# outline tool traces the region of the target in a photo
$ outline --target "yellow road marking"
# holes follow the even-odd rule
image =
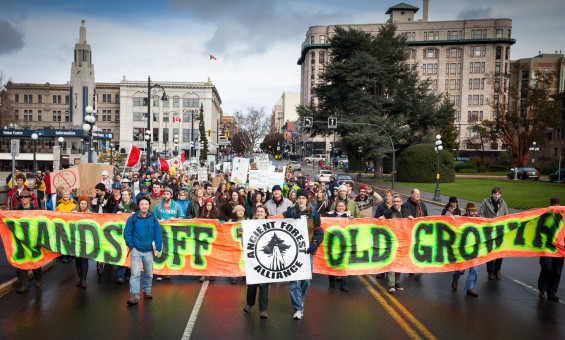
[[[380,285],[378,283],[374,277],[369,275],[368,278],[380,291],[383,294],[388,296],[390,300],[401,313],[403,313],[406,318],[409,319],[412,324],[428,339],[437,339],[421,322],[400,303],[394,296],[390,295],[386,289]]]
[[[415,339],[422,339],[419,335],[402,317],[386,300],[386,299],[381,296],[367,281],[364,276],[358,276],[359,280],[364,284],[367,289],[390,315],[400,326],[407,334],[410,338]]]

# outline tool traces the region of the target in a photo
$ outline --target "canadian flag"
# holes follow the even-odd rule
[[[217,60],[217,58],[213,55],[210,54],[209,59],[212,60]]]
[[[140,160],[141,162],[141,150],[138,148],[132,145],[127,159],[126,166],[132,168],[136,168],[140,166],[141,165]]]
[[[183,120],[179,117],[173,117],[172,120],[173,123],[181,123],[182,121]]]
[[[162,171],[168,171],[172,168],[176,166],[177,168],[182,166],[185,160],[184,153],[181,153],[180,155],[171,159],[166,160],[159,157],[158,159],[161,172]]]

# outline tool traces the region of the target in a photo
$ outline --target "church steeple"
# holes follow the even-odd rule
[[[71,67],[70,88],[70,95],[71,99],[70,103],[71,121],[72,126],[77,126],[82,127],[83,121],[86,114],[85,108],[89,105],[95,107],[95,79],[94,66],[92,63],[92,55],[91,46],[87,43],[86,34],[85,20],[82,20],[79,35],[79,39],[74,48],[74,60]]]

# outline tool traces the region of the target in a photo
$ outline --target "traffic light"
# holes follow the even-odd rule
[[[211,135],[211,129],[209,129],[208,132],[208,137],[212,136]]]
[[[226,129],[225,132],[225,138],[228,139],[229,139],[229,129]]]

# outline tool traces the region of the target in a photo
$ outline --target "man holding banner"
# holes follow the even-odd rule
[[[300,189],[297,193],[297,201],[294,206],[288,208],[288,210],[282,215],[286,218],[294,218],[296,219],[305,217],[307,221],[308,231],[308,235],[310,239],[310,246],[307,248],[306,253],[311,255],[311,271],[313,267],[313,256],[316,252],[318,247],[322,242],[324,237],[324,232],[321,226],[321,221],[319,216],[310,201],[308,192],[304,189]],[[311,280],[307,279],[308,280],[293,281],[289,282],[290,295],[292,306],[296,310],[292,318],[298,320],[302,319],[304,312],[304,300],[309,289]]]

